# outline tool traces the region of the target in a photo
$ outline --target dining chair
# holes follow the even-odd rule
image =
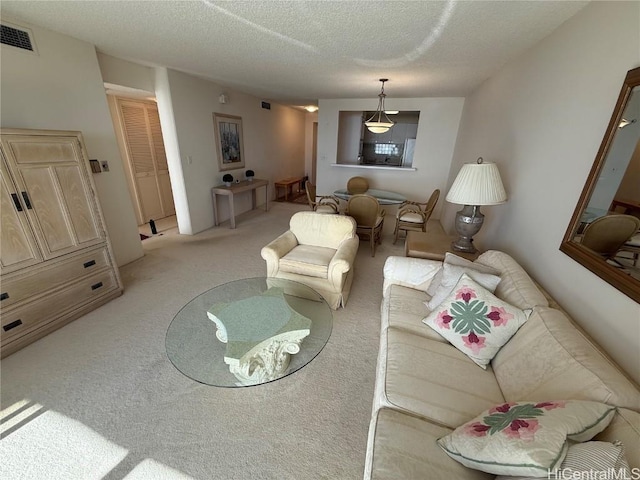
[[[331,195],[321,196],[317,195],[316,187],[317,186],[307,180],[305,188],[308,202],[312,210],[318,213],[336,214],[339,213],[339,208],[340,202],[338,198]]]
[[[580,243],[603,257],[607,260],[612,260],[619,264],[614,258],[623,245],[635,234],[640,227],[640,219],[630,215],[616,214],[602,216],[591,222],[585,229]]]
[[[369,188],[369,184],[367,179],[359,176],[355,176],[350,178],[347,183],[347,192],[352,195],[357,194],[362,194],[366,192]]]
[[[440,193],[440,189],[435,189],[428,200],[424,203],[411,201],[406,201],[401,204],[396,215],[396,223],[394,231],[394,239],[393,243],[395,244],[398,238],[400,230],[409,231],[409,230],[425,232],[427,223],[438,201]]]
[[[357,233],[360,238],[368,238],[370,243],[372,257],[375,256],[376,245],[381,243],[381,236],[383,227],[385,212],[380,206],[378,200],[374,197],[364,194],[356,194],[349,198],[345,214],[352,217],[356,221],[357,227]]]

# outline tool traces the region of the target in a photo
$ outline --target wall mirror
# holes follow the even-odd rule
[[[640,304],[640,247],[634,247],[636,237],[624,241],[620,250],[613,255],[605,255],[585,246],[582,241],[591,245],[591,239],[585,239],[585,234],[593,223],[592,231],[597,230],[595,220],[616,215],[628,215],[640,218],[640,68],[630,70],[627,74],[610,121],[577,205],[560,247],[562,251]],[[613,233],[616,227],[605,229]]]
[[[339,111],[337,164],[383,167],[412,168],[413,155],[417,133],[420,113],[419,111],[400,111],[393,113],[387,112],[389,117],[395,124],[387,132],[375,134],[368,130],[364,123],[375,112],[365,111]]]

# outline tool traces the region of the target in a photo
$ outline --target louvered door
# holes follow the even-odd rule
[[[175,210],[170,183],[166,154],[165,152],[157,107],[151,103],[122,99],[118,99],[118,107],[123,128],[130,173],[132,177],[132,185],[136,199],[141,223],[145,223],[152,219],[162,218],[174,214]]]

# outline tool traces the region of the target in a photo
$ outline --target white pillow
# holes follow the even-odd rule
[[[461,278],[439,307],[424,318],[423,322],[442,336],[476,363],[484,369],[499,350],[516,332],[526,322],[531,311],[523,311],[503,301],[485,289],[464,273]]]
[[[493,407],[456,429],[451,433],[437,440],[438,445],[453,459],[470,468],[497,475],[509,475],[535,477],[547,477],[548,472],[560,467],[567,453],[569,439],[578,442],[588,441],[608,426],[616,412],[616,407],[596,402],[568,400],[564,401],[506,403]]]
[[[426,291],[429,296],[433,297],[441,283],[444,273],[444,265],[446,264],[469,268],[479,272],[493,275],[500,276],[500,272],[494,268],[483,264],[474,262],[446,251],[444,260],[440,268],[434,277],[431,283]]]
[[[628,463],[624,455],[624,446],[619,442],[614,443],[595,441],[577,443],[569,445],[566,456],[560,467],[541,478],[550,479],[577,479],[596,478],[600,480],[631,479],[631,471]],[[517,477],[500,475],[494,480],[529,480],[533,477]]]
[[[425,305],[433,312],[451,292],[462,276],[465,273],[483,287],[492,293],[494,292],[501,279],[500,277],[492,274],[482,272],[470,267],[466,267],[445,263],[442,268],[442,274],[440,283],[432,297]]]

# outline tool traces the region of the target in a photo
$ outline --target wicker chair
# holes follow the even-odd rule
[[[367,179],[363,177],[356,176],[349,179],[347,183],[347,192],[352,195],[365,193],[369,188],[369,184]]]
[[[440,189],[435,189],[428,200],[424,203],[409,201],[404,202],[399,208],[396,217],[396,223],[394,233],[394,239],[393,243],[395,244],[398,238],[400,230],[406,231],[411,230],[425,232],[427,223],[439,199]]]
[[[339,199],[334,196],[318,196],[316,190],[316,186],[310,182],[306,182],[306,193],[309,205],[313,211],[320,213],[336,214],[339,213]]]
[[[372,257],[375,256],[376,245],[381,243],[381,236],[383,227],[385,211],[381,209],[378,200],[370,195],[360,194],[350,196],[345,214],[354,218],[357,225],[357,233],[359,237],[366,237],[370,241]]]
[[[584,246],[590,249],[608,260],[612,260],[619,263],[613,259],[623,245],[635,234],[640,227],[640,219],[631,215],[613,214],[598,218],[589,224],[584,230],[581,242]]]

